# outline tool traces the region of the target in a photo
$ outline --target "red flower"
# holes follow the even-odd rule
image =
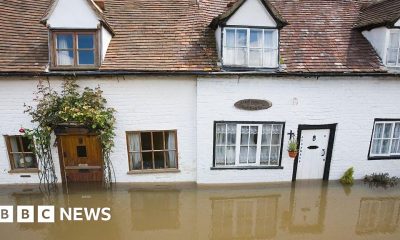
[[[21,133],[25,133],[25,129],[24,128],[20,128],[19,131]]]

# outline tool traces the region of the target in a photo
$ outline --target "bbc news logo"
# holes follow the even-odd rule
[[[56,212],[54,206],[37,206],[35,209],[35,206],[17,206],[15,214],[14,215],[15,206],[0,206],[0,223],[13,223],[15,218],[18,223],[32,223],[36,221],[39,223],[54,223],[56,219]],[[57,215],[58,217],[57,219],[61,221],[107,221],[111,220],[111,208],[85,208],[75,207],[73,208],[60,208]]]

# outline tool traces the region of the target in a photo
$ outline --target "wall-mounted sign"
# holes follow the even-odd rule
[[[244,99],[235,103],[234,106],[239,109],[251,111],[262,110],[270,108],[272,105],[272,103],[271,102],[267,100],[255,99]]]

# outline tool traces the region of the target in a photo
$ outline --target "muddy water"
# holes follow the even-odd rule
[[[0,239],[47,239],[51,240],[76,239],[180,239],[188,240],[199,239],[342,239],[400,239],[400,187],[386,189],[373,187],[360,183],[348,188],[332,182],[327,185],[316,182],[297,182],[295,186],[289,184],[256,186],[205,188],[158,186],[152,188],[132,185],[119,185],[111,191],[86,185],[73,186],[68,189],[61,190],[55,195],[48,197],[40,193],[36,187],[10,187],[4,186],[0,188],[0,205],[54,205],[56,210],[56,223],[0,223]],[[112,217],[110,221],[59,221],[59,208],[84,207],[89,208],[110,207]]]

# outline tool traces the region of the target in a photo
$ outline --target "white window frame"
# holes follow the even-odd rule
[[[372,157],[390,157],[399,156],[400,158],[400,153],[391,153],[391,151],[393,140],[399,140],[400,142],[400,138],[394,138],[394,134],[395,126],[396,124],[400,124],[400,121],[375,121],[374,124],[373,133],[370,146],[370,151],[369,156]],[[373,152],[374,145],[374,140],[390,140],[389,146],[389,150],[387,154],[383,153],[375,154]],[[384,124],[383,127],[383,128],[382,137],[379,138],[375,137],[375,133],[376,125],[379,124]],[[388,124],[392,124],[391,130],[390,133],[390,138],[385,138],[383,135],[384,135],[385,125]],[[381,141],[379,148],[380,150],[382,147],[383,141]]]
[[[274,68],[278,67],[279,63],[279,30],[274,28],[256,28],[234,27],[224,27],[222,32],[223,34],[222,61],[224,66],[242,67],[261,68]],[[246,64],[242,65],[236,64],[225,64],[224,58],[226,49],[227,41],[227,37],[226,30],[235,30],[235,37],[234,44],[235,54],[234,52],[235,58],[235,63],[236,61],[237,52],[236,49],[245,47],[236,47],[236,34],[237,30],[247,30],[247,38],[246,43],[247,55]],[[262,30],[262,47],[250,47],[250,30]],[[254,66],[250,65],[250,49],[262,49],[261,54],[262,66]],[[271,61],[276,64],[270,65],[264,65],[264,55],[266,50],[275,51],[276,53],[276,57],[275,61]],[[274,38],[275,36],[274,42],[276,45],[271,48],[268,48],[264,46],[265,41],[264,37],[266,32],[272,32]]]
[[[387,43],[386,56],[386,66],[391,67],[400,67],[400,63],[399,59],[400,55],[400,29],[390,29],[389,31]],[[398,48],[390,48],[391,43],[391,39],[390,35],[393,33],[395,33],[399,34],[399,38],[397,39],[398,43]],[[396,63],[397,64],[392,64],[388,62],[389,58],[390,49],[395,49],[397,50]]]
[[[272,122],[248,123],[242,122],[244,123],[222,122],[216,122],[216,129],[219,124],[226,125],[225,130],[225,145],[218,145],[215,141],[214,148],[219,147],[225,147],[225,155],[224,157],[225,161],[225,165],[218,165],[214,155],[214,167],[217,168],[254,167],[279,167],[281,163],[282,153],[282,146],[283,148],[282,140],[284,132],[284,123]],[[241,129],[244,125],[249,127],[254,126],[258,126],[257,135],[257,142],[256,159],[255,163],[240,163],[240,158],[241,136]],[[236,124],[236,141],[235,145],[228,144],[227,137],[227,126],[230,124]],[[271,125],[271,141],[270,145],[263,145],[262,142],[263,125]],[[228,165],[226,157],[226,148],[235,146],[235,164]],[[261,164],[261,150],[263,146],[270,146],[268,164]],[[272,144],[273,129],[275,125],[281,126],[281,131],[279,137],[279,144]],[[279,146],[278,159],[277,164],[270,165],[272,151],[272,147],[276,147]],[[214,135],[215,139],[217,132],[215,130]]]

